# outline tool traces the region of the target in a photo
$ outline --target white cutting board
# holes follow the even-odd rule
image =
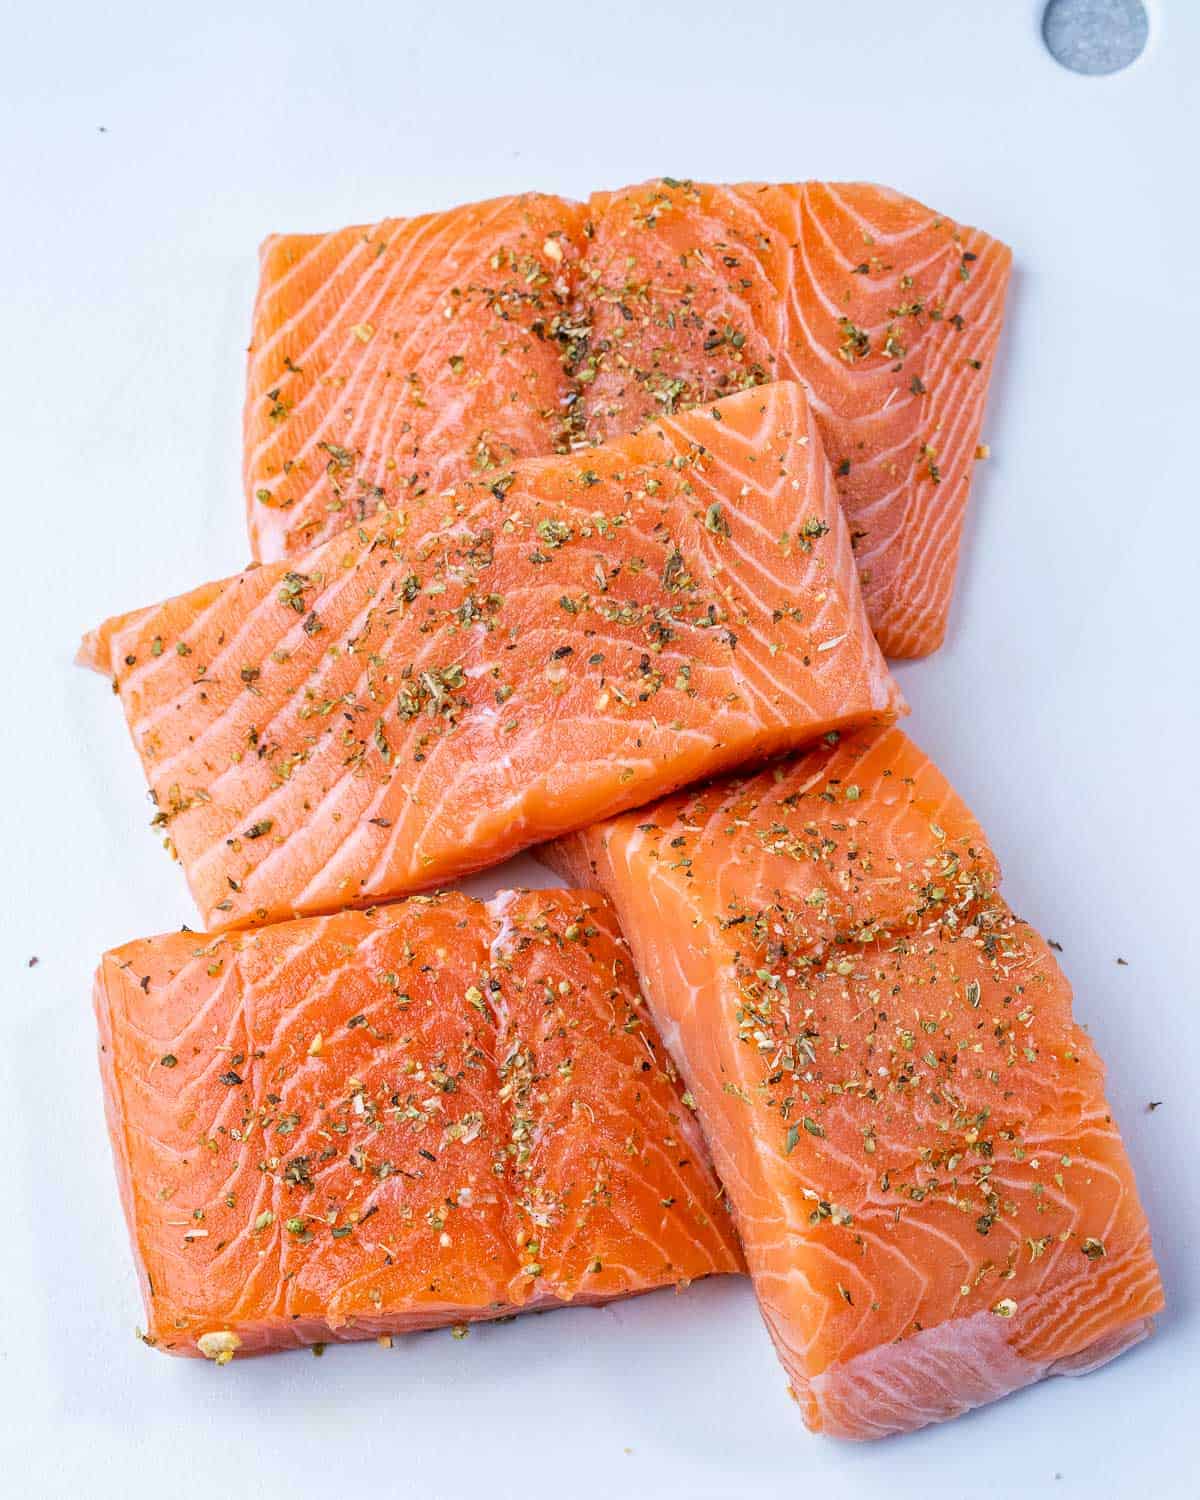
[[[1146,56],[1108,79],[1070,75],[1041,48],[1035,0],[716,4],[419,3],[87,5],[71,0],[3,11],[0,423],[6,469],[0,900],[0,1093],[6,1118],[0,1265],[0,1492],[25,1496],[206,1496],[613,1497],[1195,1495],[1200,1217],[1197,1208],[1196,758],[1197,428],[1200,3],[1158,0]],[[1093,1377],[1039,1387],[946,1427],[880,1446],[847,1447],[804,1432],[744,1281],[727,1280],[603,1309],[533,1316],[456,1341],[444,1334],[215,1367],[157,1357],[133,1340],[139,1309],[102,1123],[88,994],[91,966],[107,945],[195,920],[180,875],[156,846],[133,753],[104,683],[69,667],[78,632],[102,617],[232,570],[245,559],[238,480],[239,410],[257,242],[268,230],[321,228],[530,187],[577,194],[662,173],[712,178],[872,177],[1008,239],[1018,268],[986,429],[994,457],[978,471],[949,643],[937,658],[900,668],[914,734],[969,798],[1002,855],[1015,905],[1063,946],[1079,1009],[1110,1065],[1110,1090],[1152,1222],[1171,1307],[1155,1339]],[[527,861],[496,878],[549,880]]]

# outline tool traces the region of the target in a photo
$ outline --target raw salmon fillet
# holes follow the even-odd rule
[[[532,193],[320,235],[278,235],[265,241],[250,350],[245,425],[245,478],[253,555],[277,560],[386,505],[472,477],[502,474],[516,457],[577,448],[637,429],[644,421],[766,381],[798,378],[809,390],[855,542],[870,619],[886,654],[917,657],[936,649],[944,635],[963,517],[1002,315],[1011,257],[1005,245],[889,189],[865,184],[800,183],[717,186],[662,179],[576,203]]]
[[[119,1181],[149,1321],[145,1341],[169,1352],[220,1359],[315,1342],[368,1338],[571,1303],[590,1303],[742,1268],[740,1253],[697,1125],[643,1008],[624,943],[604,898],[579,892],[502,892],[486,904],[457,893],[213,938],[188,932],[136,941],[104,955],[94,986],[106,1107]]]
[[[1146,1334],[1164,1299],[1133,1174],[1104,1096],[1104,1069],[1088,1036],[1072,1022],[1070,989],[1047,945],[997,895],[997,863],[978,824],[938,770],[900,731],[856,735],[768,771],[677,796],[562,841],[551,863],[611,895],[655,1019],[697,1101],[701,1120],[733,1208],[766,1321],[809,1427],[850,1438],[875,1438],[947,1418],[1048,1375],[1092,1369]]]
[[[294,560],[262,566],[104,625],[85,642],[82,659],[113,677],[164,824],[210,929],[357,906],[436,885],[704,776],[853,725],[890,720],[904,707],[866,622],[847,532],[803,388],[781,382],[663,421],[583,455],[530,460],[444,495],[414,496]]]

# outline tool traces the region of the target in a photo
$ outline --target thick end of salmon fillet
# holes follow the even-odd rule
[[[997,895],[998,866],[979,824],[934,766],[898,729],[858,734],[762,773],[694,790],[577,834],[549,851],[549,863],[612,897],[658,1026],[697,1102],[718,1172],[729,1192],[764,1317],[808,1424],[841,1436],[872,1438],[942,1420],[1042,1377],[1092,1368],[1146,1334],[1164,1297],[1131,1167],[1105,1097],[1103,1066],[1085,1032],[1072,1021],[1071,991],[1050,949]]]
[[[589,1304],[743,1268],[741,1254],[697,1124],[643,1007],[611,909],[594,893],[505,891],[485,904],[453,892],[371,910],[215,937],[186,932],[129,943],[103,957],[94,989],[105,1104],[119,1184],[147,1313],[146,1342],[168,1352],[218,1359],[334,1339],[360,1339],[568,1304]]]

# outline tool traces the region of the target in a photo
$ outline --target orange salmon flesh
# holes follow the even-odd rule
[[[272,236],[264,244],[251,341],[245,414],[245,480],[252,549],[264,561],[302,554],[333,531],[467,479],[494,481],[531,454],[579,452],[662,416],[765,382],[795,378],[807,386],[852,534],[869,616],[885,654],[918,657],[936,649],[945,634],[961,528],[1000,329],[1011,258],[1005,245],[885,187],[848,183],[710,185],[660,179],[578,202],[532,193],[325,234]]]
[[[1164,1298],[1134,1177],[1104,1095],[1104,1068],[1087,1034],[1072,1022],[1070,989],[1046,943],[1002,901],[995,858],[979,825],[936,767],[898,729],[860,733],[758,774],[694,790],[572,836],[550,851],[551,862],[572,880],[596,886],[612,898],[655,1019],[696,1099],[718,1173],[729,1195],[765,1319],[808,1425],[844,1437],[873,1438],[948,1418],[1047,1375],[1093,1368],[1146,1334]]]
[[[213,938],[188,932],[136,941],[104,955],[96,977],[95,998],[108,1125],[148,1318],[146,1342],[169,1352],[218,1359],[329,1340],[363,1339],[566,1304],[591,1303],[742,1268],[741,1255],[699,1129],[639,997],[625,945],[604,898],[579,892],[504,892],[486,903],[455,893]]]
[[[210,930],[364,905],[435,886],[692,781],[854,726],[888,722],[905,708],[868,626],[846,528],[811,407],[798,383],[783,383],[740,393],[577,456],[535,459],[443,495],[414,496],[290,561],[264,565],[105,624],[85,642],[81,658],[113,678],[166,831]]]

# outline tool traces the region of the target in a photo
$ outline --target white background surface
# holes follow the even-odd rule
[[[45,1496],[564,1496],[836,1496],[1196,1495],[1198,1261],[1196,863],[1197,338],[1200,4],[1159,0],[1148,54],[1130,72],[1099,80],[1066,74],[1041,49],[1034,0],[821,3],[521,4],[64,4],[2,9],[0,422],[5,470],[0,834],[0,1107],[5,1111],[0,1274],[0,1491]],[[559,1312],[453,1339],[446,1334],[215,1367],[156,1356],[133,1340],[140,1310],[114,1188],[94,1062],[88,976],[102,948],[195,919],[180,875],[156,846],[137,766],[105,684],[70,667],[78,634],[103,616],[229,572],[244,561],[238,451],[243,359],[260,237],[274,229],[312,230],[531,187],[577,194],[665,173],[711,178],[873,177],[1012,242],[1018,270],[986,430],[995,457],[979,470],[949,644],[938,657],[900,669],[916,735],[973,804],[1002,855],[1012,902],[1062,945],[1080,1016],[1098,1040],[1157,1242],[1170,1308],[1155,1339],[1095,1376],[1046,1384],[946,1427],[867,1448],[811,1437],[790,1403],[746,1284],[729,1280],[597,1311]]]

